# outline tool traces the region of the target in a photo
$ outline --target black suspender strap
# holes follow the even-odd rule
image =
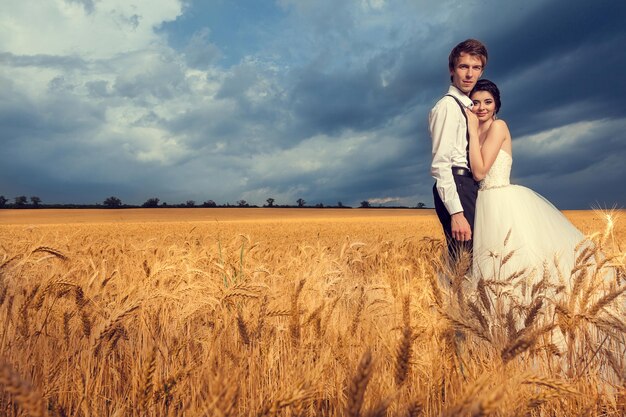
[[[467,142],[466,151],[466,155],[468,166],[471,169],[469,153],[469,133],[468,120],[467,116],[465,112],[465,108],[463,105],[457,98],[450,94],[446,94],[446,96],[452,97],[457,103],[459,106],[461,110],[461,112],[466,121],[466,138]]]

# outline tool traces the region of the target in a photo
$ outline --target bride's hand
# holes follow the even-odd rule
[[[479,123],[477,116],[470,110],[466,108],[465,107],[465,112],[467,116],[468,124],[468,129],[472,132],[477,132]]]

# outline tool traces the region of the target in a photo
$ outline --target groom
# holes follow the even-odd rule
[[[431,173],[436,182],[433,189],[436,212],[443,227],[448,249],[449,259],[454,265],[462,250],[471,252],[475,205],[478,190],[478,186],[471,173],[469,159],[469,138],[467,126],[467,118],[464,109],[472,107],[472,102],[468,96],[482,74],[488,59],[486,47],[478,40],[468,39],[458,44],[449,54],[449,68],[451,83],[447,94],[438,101],[429,113],[429,128],[432,140],[432,158]]]

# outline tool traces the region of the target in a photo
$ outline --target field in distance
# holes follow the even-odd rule
[[[376,233],[402,240],[409,237],[421,238],[426,237],[442,238],[443,234],[433,209],[331,209],[297,208],[160,208],[158,209],[78,209],[0,210],[0,225],[24,226],[63,225],[86,226],[91,224],[170,223],[217,225],[224,223],[230,224],[229,231],[236,233],[248,233],[254,230],[264,233],[267,229],[277,231],[271,224],[297,223],[300,232],[311,231],[317,233],[325,231],[333,235],[337,233],[350,235],[355,238],[364,239]],[[591,234],[605,229],[608,211],[584,210],[563,211],[565,216],[585,234]],[[613,231],[617,241],[626,241],[626,210],[612,210]],[[340,224],[344,224],[340,233],[336,226]]]
[[[52,224],[75,223],[142,222],[163,222],[249,221],[315,219],[346,219],[355,218],[360,219],[376,217],[397,217],[434,216],[434,210],[428,209],[328,209],[306,208],[164,208],[152,209],[139,208],[135,209],[58,209],[26,210],[0,210],[0,224]]]
[[[322,221],[355,223],[364,222],[375,222],[404,221],[411,224],[428,225],[426,232],[431,232],[441,237],[441,232],[434,210],[430,209],[325,209],[303,208],[179,208],[160,209],[80,209],[0,210],[0,225],[23,225],[101,223],[183,222],[187,223],[200,222],[317,222]],[[606,212],[591,210],[573,210],[563,212],[580,230],[587,234],[604,229],[606,222]],[[613,212],[616,234],[622,236],[626,233],[626,210],[617,210]]]
[[[528,278],[487,277],[481,294],[463,292],[464,274],[441,267],[442,232],[433,210],[399,209],[192,209],[27,210],[0,210],[0,408],[7,417],[32,416],[325,416],[622,415],[626,412],[626,376],[623,266],[607,291],[600,283],[603,272],[610,266],[597,251],[584,249],[568,282],[576,282],[576,289],[555,294],[558,277],[535,272],[531,300],[518,304],[501,304],[505,293]],[[564,214],[586,234],[605,231],[606,216],[595,211],[569,211]],[[623,212],[615,212],[613,234],[607,234],[606,247],[624,247],[626,230]],[[505,262],[504,252],[495,262]],[[440,285],[451,280],[459,285]]]

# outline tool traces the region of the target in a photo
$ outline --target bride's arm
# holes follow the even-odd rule
[[[470,140],[469,148],[471,169],[474,179],[477,181],[484,179],[487,173],[493,164],[506,137],[508,129],[505,122],[501,120],[497,120],[493,121],[487,133],[487,136],[481,148],[479,143],[478,126],[478,119],[474,114],[468,111],[468,124]]]

